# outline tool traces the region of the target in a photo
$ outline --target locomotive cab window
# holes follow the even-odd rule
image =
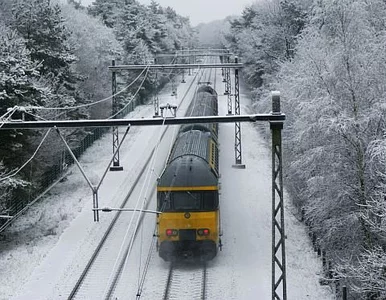
[[[166,212],[169,211],[208,211],[217,210],[219,202],[218,197],[218,193],[213,191],[179,191],[177,192],[160,192],[159,194],[158,209]]]
[[[203,209],[206,210],[213,210],[217,209],[219,204],[219,200],[218,193],[213,191],[209,191],[211,192],[203,192]]]
[[[171,201],[170,192],[159,192],[158,195],[158,205],[157,209],[160,211],[170,211],[171,207]]]
[[[173,198],[172,200],[174,209],[177,211],[182,211],[191,210],[196,211],[201,209],[201,193],[197,192],[185,191],[183,192],[177,192],[173,193]]]

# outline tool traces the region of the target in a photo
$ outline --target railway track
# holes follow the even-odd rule
[[[207,274],[207,266],[205,262],[201,263],[192,265],[180,263],[171,263],[164,292],[163,300],[191,299],[197,299],[206,300]]]
[[[158,260],[152,263],[151,269],[148,275],[148,279],[149,283],[142,283],[138,289],[136,300],[143,298],[148,300],[150,296],[153,299],[207,299],[207,275],[206,264],[201,263],[193,265],[187,261],[171,264],[166,263],[162,260]],[[202,78],[202,82],[210,82],[213,88],[216,84],[216,77],[218,72],[208,69],[206,73]],[[152,253],[153,257],[157,253]],[[121,296],[125,294],[120,293]]]
[[[127,256],[137,236],[139,226],[143,219],[144,214],[133,213],[130,223],[136,223],[136,226],[128,226],[128,219],[127,214],[122,214],[121,212],[117,212],[87,264],[81,275],[69,294],[68,299],[90,299],[90,294],[99,296],[99,298],[109,299],[113,293],[124,267]],[[137,187],[139,186],[142,176],[140,175],[136,179],[119,208],[125,208]],[[156,148],[155,146],[147,158],[139,174],[145,174]],[[181,100],[183,102],[191,89],[194,83],[200,75],[198,72]],[[144,197],[148,199],[144,209],[146,209],[149,204],[154,197],[154,190],[153,188],[151,194]],[[161,135],[161,141],[167,132],[169,125],[163,131]],[[122,244],[123,237],[127,237],[124,244]]]

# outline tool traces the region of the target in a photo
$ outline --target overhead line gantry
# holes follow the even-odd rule
[[[190,117],[173,117],[162,119],[164,118],[118,119],[84,120],[69,120],[47,121],[7,121],[2,123],[3,125],[0,130],[19,129],[28,129],[51,128],[55,127],[60,128],[98,127],[129,126],[146,126],[169,125],[175,125],[199,123],[224,123],[245,122],[268,121],[277,121],[282,122],[286,119],[284,114],[279,114],[275,115],[271,114],[253,114],[251,115],[214,116]]]
[[[149,68],[150,70],[155,69],[167,70],[174,69],[182,69],[193,68],[198,69],[221,68],[229,68],[233,69],[238,68],[243,68],[243,64],[241,63],[226,63],[200,64],[195,63],[193,64],[160,64],[138,65],[122,65],[108,66],[111,71],[134,70],[142,70],[146,68]]]
[[[214,63],[196,64],[198,63],[190,64],[161,64],[139,65],[115,65],[108,67],[113,73],[115,72],[127,70],[142,70],[148,68],[151,70],[173,70],[177,69],[182,70],[191,68],[194,69],[203,69],[220,68],[226,70],[226,90],[225,92],[228,96],[228,115],[232,114],[231,96],[234,96],[235,100],[235,114],[240,114],[239,74],[239,69],[243,68],[243,64],[238,62],[232,63],[228,62],[226,63]],[[245,165],[242,164],[241,147],[241,130],[240,123],[235,123],[235,162],[234,167],[245,168]],[[235,93],[231,95],[231,85],[230,72],[231,68],[235,70]],[[155,103],[154,107],[159,107],[159,103]],[[158,116],[157,111],[154,115]]]

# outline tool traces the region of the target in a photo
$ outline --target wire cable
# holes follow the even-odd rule
[[[52,128],[49,128],[46,133],[42,140],[33,154],[22,166],[11,174],[5,177],[1,177],[0,180],[0,182],[4,181],[13,177],[19,173],[36,155],[39,150],[43,144],[45,140],[50,132]]]
[[[114,117],[127,107],[132,101],[137,94],[144,83],[147,76],[149,69],[148,65],[137,77],[132,83],[114,95],[96,102],[92,103],[91,105],[105,101],[121,93],[128,88],[137,81],[140,76],[147,70],[145,76],[136,92],[128,104],[114,115],[109,118]],[[15,176],[23,170],[26,165],[34,158],[39,150],[42,146],[51,129],[51,127],[46,133],[39,145],[32,156],[19,168],[11,174],[4,177],[0,177],[0,182],[4,181],[11,178]],[[8,116],[5,120],[0,123],[0,129],[4,124],[5,122],[9,120],[16,111],[20,109],[20,106],[16,106],[6,112],[0,119],[1,119],[8,115]],[[33,114],[27,110],[22,110],[33,117],[39,119],[46,121],[46,119],[37,115]],[[82,106],[67,108],[57,108],[60,109],[74,109],[87,106],[89,105],[80,105]],[[40,108],[43,109],[57,109],[55,108]],[[33,108],[38,109],[38,107],[26,107],[29,108]]]
[[[140,297],[140,293],[146,276],[147,271],[149,267],[151,253],[154,248],[155,239],[153,237],[152,245],[149,251],[142,276],[141,281],[138,281],[138,290],[137,297]],[[154,174],[154,164],[158,155],[158,152],[162,134],[161,134],[164,123],[166,118],[164,116],[164,121],[160,129],[160,134],[156,146],[156,150],[153,155],[149,170]],[[132,237],[125,259],[123,269],[123,273],[125,272],[127,265],[128,260],[134,243],[134,239]],[[140,195],[142,195],[143,187],[147,185],[145,196],[149,188],[152,183],[150,182],[151,176],[148,176],[149,172],[148,172],[143,186]],[[139,221],[143,213],[144,206],[146,202],[146,197],[142,206],[139,210],[139,214],[134,232],[138,230]],[[174,139],[171,139],[171,142],[169,146],[169,153],[170,153]],[[136,205],[135,210],[138,210],[137,206],[140,202],[140,198],[139,198]],[[177,127],[174,127],[173,137],[177,128]],[[146,184],[146,182],[148,178],[150,183]],[[140,261],[139,270],[140,274],[141,263]],[[160,176],[156,176],[157,179]],[[142,251],[141,256],[142,258]],[[141,247],[142,250],[142,244]]]
[[[151,260],[155,245],[156,245],[157,233],[157,221],[155,221],[152,241],[150,246],[146,260],[141,278],[139,283],[137,292],[136,297],[137,300],[140,299],[148,270],[149,269]],[[169,158],[171,153],[174,142],[175,139],[171,139],[171,142],[169,146],[168,156],[167,157]],[[165,210],[166,202],[165,200],[160,210],[162,212]],[[196,86],[194,94],[194,98],[195,97],[198,87]],[[175,132],[177,129],[177,125],[174,129],[173,136],[175,136]],[[165,169],[168,161],[168,158],[165,162],[164,170]],[[200,73],[202,73],[198,79],[199,81],[202,76],[203,76],[203,72]],[[172,183],[172,187],[174,185],[175,177]],[[176,172],[178,172],[179,166],[177,170]],[[168,192],[169,196],[170,192]]]
[[[147,67],[143,69],[141,73],[128,85],[116,93],[100,100],[90,103],[80,105],[76,106],[66,107],[49,107],[33,106],[29,106],[25,108],[27,109],[46,110],[70,110],[87,107],[98,104],[111,99],[116,96],[122,93],[132,86],[141,76],[149,67],[148,65]]]
[[[4,125],[4,123],[8,121],[16,111],[17,109],[18,108],[14,107],[10,110],[0,118],[0,119],[4,118],[8,113],[10,115],[3,121],[1,121],[0,128]]]
[[[133,96],[132,97],[129,102],[125,104],[125,106],[113,115],[108,118],[111,119],[115,117],[124,110],[130,105],[142,87],[147,77],[150,67],[150,65],[149,65],[143,70],[146,70],[146,72],[145,76],[142,81],[140,85]],[[142,71],[141,75],[143,73]]]
[[[124,237],[122,241],[121,246],[113,267],[106,287],[104,293],[105,298],[108,299],[110,296],[113,287],[109,285],[113,280],[114,274],[117,274],[117,268],[119,259],[122,255],[124,246],[127,242],[130,230],[133,228],[134,219],[137,217],[134,227],[134,233],[130,239],[129,245],[125,254],[125,258],[123,266],[123,273],[125,270],[128,258],[130,256],[134,241],[135,232],[137,231],[141,217],[144,208],[143,205],[139,208],[145,185],[146,185],[150,177],[150,171],[154,168],[155,156],[157,152],[160,139],[162,135],[162,129],[164,125],[166,119],[165,117],[163,123],[160,129],[160,136],[159,136],[156,150],[153,155],[151,162],[148,169],[146,173],[144,184],[142,185],[140,193],[135,205],[134,212],[132,215]]]
[[[0,120],[4,119],[8,114],[13,113],[13,111],[15,108],[15,107],[11,109],[7,109],[7,111],[4,115],[0,116]]]

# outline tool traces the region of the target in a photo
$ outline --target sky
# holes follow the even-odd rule
[[[71,166],[65,179],[56,185],[44,199],[37,203],[10,227],[0,245],[0,300],[66,299],[114,214],[102,212],[99,223],[94,223],[92,216],[92,192],[76,166]],[[261,136],[255,124],[242,123],[243,146],[242,151],[245,169],[231,168],[234,161],[234,123],[221,123],[219,127],[221,186],[221,221],[223,248],[213,260],[208,263],[207,275],[208,279],[207,298],[236,300],[271,299],[271,154],[268,141]],[[319,280],[323,275],[321,260],[313,250],[304,224],[299,222],[293,213],[294,209],[285,193],[287,280],[288,299],[305,300],[331,300],[335,298],[329,287],[320,285]],[[131,128],[121,148],[120,155],[121,172],[108,172],[99,190],[99,206],[118,207],[135,180],[136,174],[140,174],[144,159],[150,154],[164,128],[155,126],[142,126]],[[134,213],[127,212],[119,223],[120,232],[102,250],[102,255],[85,286],[87,294],[83,299],[101,299],[114,270],[123,245],[131,239],[133,224],[131,220]],[[155,221],[154,215],[147,215],[141,229],[141,233],[128,254],[122,274],[123,284],[117,285],[113,299],[136,299],[138,280],[144,273],[148,250],[153,237]],[[176,127],[171,126],[153,156],[152,163],[131,195],[127,206],[133,208],[148,199],[152,201],[148,209],[155,209],[154,191],[157,178],[162,171],[173,140],[171,135],[176,133]],[[93,144],[82,156],[80,162],[85,173],[94,185],[99,181],[110,161],[111,155],[111,132]],[[163,289],[168,277],[168,266],[153,250],[141,299],[163,299]],[[192,99],[195,88],[204,76],[195,70],[192,76],[186,76],[186,84],[178,84],[176,97],[171,96],[171,82],[160,93],[160,104],[178,103],[177,117],[183,116],[190,102],[181,99]],[[219,116],[227,114],[227,96],[223,94],[224,88],[221,78],[221,70],[217,70],[213,86],[218,91],[219,105]],[[152,103],[138,106],[127,118],[151,118],[154,112]],[[241,86],[241,114],[250,113],[250,101]],[[194,269],[190,268],[180,275],[178,282],[196,282]],[[191,291],[190,287],[175,290],[172,299],[197,299],[201,297],[187,297],[185,292]],[[121,138],[125,128],[121,128]],[[258,123],[267,127],[267,123]]]
[[[250,4],[256,1],[253,0],[158,0],[157,2],[163,7],[171,6],[180,16],[189,17],[192,25],[195,26],[201,23],[206,23],[215,20],[223,19],[230,15],[240,15],[245,7]],[[82,0],[82,5],[87,5],[91,4],[95,0]],[[146,5],[150,4],[151,0],[137,0],[141,3]]]

